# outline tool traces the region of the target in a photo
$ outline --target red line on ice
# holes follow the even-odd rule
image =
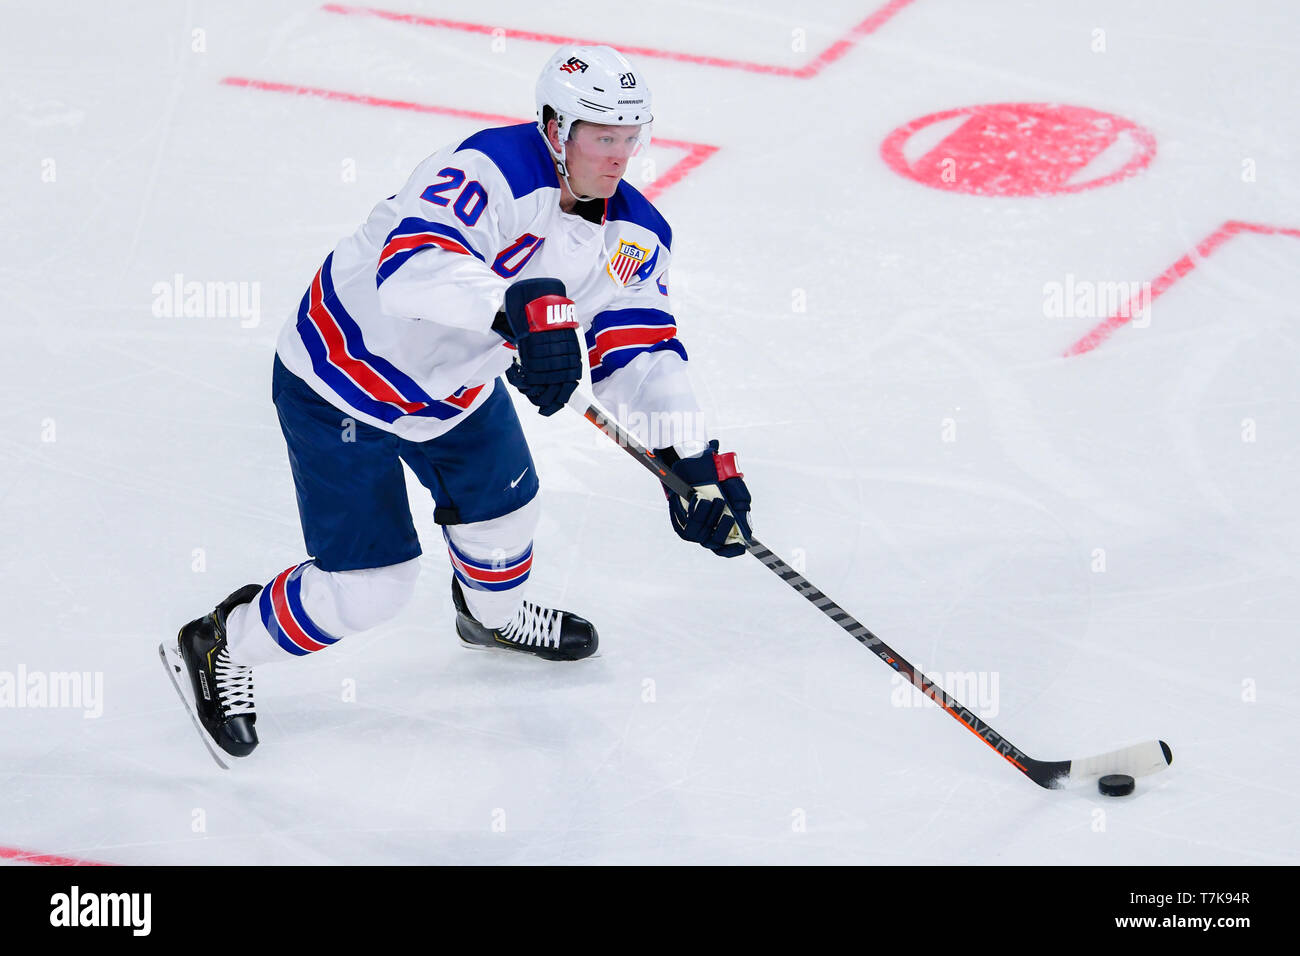
[[[664,59],[706,66],[804,79],[814,76],[848,52],[859,39],[876,31],[915,0],[889,0],[837,39],[802,67],[790,67],[655,48],[626,45],[618,42],[506,28],[491,24],[475,23],[374,8],[346,6],[332,3],[323,5],[322,10],[338,14],[371,16],[403,23],[552,44],[610,45],[628,55]]]
[[[11,847],[0,846],[0,859],[8,859],[16,862],[40,865],[63,866],[111,866],[115,864],[64,856],[38,853]]]
[[[1152,281],[1147,305],[1170,288],[1173,284],[1196,268],[1198,261],[1208,258],[1226,241],[1239,233],[1247,232],[1265,235],[1282,235],[1300,238],[1300,229],[1229,220],[1204,239],[1190,252],[1179,259]],[[1080,355],[1095,349],[1113,333],[1131,320],[1143,304],[1140,292],[1137,297],[1131,298],[1114,313],[1069,347],[1064,353],[1065,357]]]
[[[513,124],[527,121],[517,117],[437,105],[370,96],[356,93],[239,77],[226,77],[221,80],[222,84],[250,89],[310,96],[327,100],[450,116],[497,124]],[[717,146],[689,141],[656,137],[652,140],[655,144],[685,151],[686,155],[640,191],[648,199],[653,200],[670,186],[678,182],[718,150]]]

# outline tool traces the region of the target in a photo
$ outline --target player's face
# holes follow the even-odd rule
[[[637,148],[640,127],[635,125],[617,126],[582,122],[574,129],[566,145],[566,160],[573,189],[580,195],[607,198],[613,195],[627,168],[628,163]]]

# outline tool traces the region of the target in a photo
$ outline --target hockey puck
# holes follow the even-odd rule
[[[1098,788],[1101,794],[1109,796],[1123,796],[1132,793],[1135,787],[1135,781],[1132,776],[1121,774],[1113,774],[1100,777],[1098,784]]]

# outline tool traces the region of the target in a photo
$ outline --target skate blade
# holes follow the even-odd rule
[[[178,648],[165,641],[159,644],[160,659],[169,677],[207,750],[219,767],[225,770],[230,769],[226,761],[226,756],[209,736],[199,720],[193,703],[186,691],[188,684],[187,674]]]
[[[578,664],[584,661],[600,658],[602,653],[599,646],[594,654],[576,661],[557,661],[540,658],[535,655],[519,649],[501,645],[484,645],[465,640],[458,632],[458,641],[462,649],[473,651],[490,651],[506,653],[516,656],[526,656],[541,660],[550,664],[558,663],[569,664]]]

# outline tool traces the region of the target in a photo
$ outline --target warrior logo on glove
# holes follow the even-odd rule
[[[551,304],[546,307],[546,326],[563,326],[572,327],[576,326],[576,305],[570,301],[569,303]]]
[[[565,405],[581,378],[583,370],[575,303],[567,297],[564,282],[554,278],[531,278],[516,282],[507,289],[503,308],[493,324],[493,329],[517,349],[516,362],[506,372],[507,379],[546,416],[552,415]]]

